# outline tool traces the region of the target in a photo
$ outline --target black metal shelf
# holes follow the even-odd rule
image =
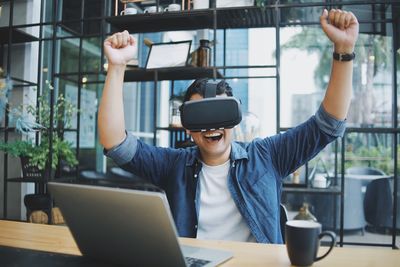
[[[147,70],[149,69],[139,68],[126,70],[124,82],[145,81],[154,81],[156,78],[158,81],[165,80],[189,80],[199,78],[213,78],[214,68],[187,67],[175,67],[171,68],[165,68],[155,69]],[[222,74],[217,71],[217,78],[223,78]]]
[[[39,39],[21,30],[17,29],[12,29],[12,42],[13,44],[18,43],[23,43],[27,42],[38,41]],[[8,44],[9,40],[9,27],[0,27],[0,44]]]
[[[341,190],[340,186],[333,186],[326,188],[322,188],[302,187],[295,187],[285,186],[285,183],[283,187],[283,192],[286,193],[297,193],[304,194],[302,193],[315,194],[330,194],[339,195],[341,194]]]
[[[195,10],[171,12],[148,13],[131,15],[107,17],[106,21],[119,30],[127,30],[131,33],[158,32],[165,31],[193,30],[209,28],[210,29],[214,27],[214,9],[204,9],[202,10]],[[271,27],[275,27],[276,17],[274,10],[271,8],[264,8],[249,6],[250,7],[232,8],[224,8],[216,9],[217,21],[216,26],[218,29],[237,28],[248,28]]]
[[[124,82],[154,81],[157,74],[157,81],[166,80],[189,80],[199,78],[214,78],[214,68],[216,72],[216,78],[223,78],[223,76],[217,69],[212,67],[206,68],[186,66],[187,67],[180,67],[162,68],[156,69],[134,68],[128,68],[125,72]],[[65,79],[75,82],[79,82],[79,72],[65,72],[63,73],[55,73],[55,77],[59,77]],[[81,76],[90,75],[96,75],[101,74],[106,75],[106,72],[81,72]],[[105,82],[103,81],[96,81],[99,82]]]
[[[10,178],[6,179],[7,182],[22,183],[46,183],[47,181],[46,179],[40,178],[31,178],[23,177],[19,177],[17,178]]]
[[[13,86],[14,88],[19,87],[38,86],[38,84],[37,83],[25,80],[15,77],[11,77],[11,82],[12,80]]]

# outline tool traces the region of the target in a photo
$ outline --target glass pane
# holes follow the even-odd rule
[[[299,214],[300,208],[306,204],[311,215],[315,217],[318,222],[321,223],[323,230],[335,230],[339,228],[334,226],[337,225],[340,220],[340,215],[337,211],[340,206],[338,194],[333,191],[328,193],[326,192],[319,194],[311,194],[300,191],[299,193],[294,193],[284,192],[282,196],[282,202],[288,210],[288,219],[290,220],[294,219],[295,216]]]
[[[227,66],[234,65],[232,66],[243,65],[247,65],[249,61],[249,34],[247,29],[237,29],[233,30],[226,30],[226,37],[226,64]]]
[[[239,79],[235,78],[226,80],[232,88],[234,96],[241,101],[242,117],[242,123],[233,130],[236,132],[236,139],[239,141],[250,141],[256,137],[265,137],[276,133],[276,91],[275,80],[269,79]]]
[[[226,30],[226,43],[225,66],[244,66],[248,65],[252,66],[259,65],[275,65],[276,33],[275,29],[267,28],[258,28],[256,29],[240,29]],[[224,47],[223,39],[224,41],[223,30],[218,31],[217,40],[217,66],[224,66]],[[248,73],[247,69],[244,73]],[[246,75],[240,74],[240,75],[244,76]]]
[[[368,4],[356,5],[351,5],[342,7],[338,6],[332,8],[343,8],[344,10],[353,12],[358,19],[360,23],[360,33],[377,34],[383,34],[387,33],[384,23],[379,22],[380,20],[391,19],[393,18],[392,11],[392,5],[383,3],[372,3]]]
[[[45,11],[44,18],[44,22],[51,22],[53,21],[54,11],[54,6],[56,2],[57,1],[49,0],[44,0],[44,7],[43,7]],[[72,2],[70,1],[65,1],[68,2]],[[73,2],[75,2],[74,0]]]
[[[154,111],[154,82],[142,82],[135,85],[137,83],[124,83],[124,95],[129,96],[124,99],[125,120],[127,124],[127,130],[132,132],[142,140],[151,144],[153,143],[154,120],[155,116]],[[160,83],[158,83],[158,101],[160,101]],[[135,113],[128,112],[133,109]],[[166,99],[165,103],[168,104],[168,99]],[[161,116],[157,116],[159,120]],[[158,122],[157,125],[161,125]]]
[[[284,24],[289,24],[310,23],[319,23],[319,18],[321,14],[322,7],[320,6],[314,6],[312,7],[298,7],[282,8],[281,11],[281,22]]]
[[[19,130],[28,130],[29,126],[22,126],[36,121],[35,116],[28,112],[28,109],[36,110],[36,86],[28,86],[18,85],[14,83],[13,89],[8,95],[8,102],[9,106],[8,113],[8,127],[14,127],[19,126]],[[34,137],[34,133],[32,136]]]
[[[52,54],[52,50],[53,46],[52,45],[52,41],[43,41],[42,44],[42,83],[43,81],[42,86],[46,83],[43,83],[47,80],[51,80],[51,76],[50,78],[51,73],[52,59],[53,58]]]
[[[282,201],[289,211],[289,219],[293,219],[299,212],[301,207],[306,204],[310,212],[322,225],[324,229],[337,230],[340,217],[338,210],[340,202],[340,189],[335,173],[335,155],[336,143],[331,143],[312,160],[307,164],[302,166],[294,173],[288,176],[285,180],[286,187],[283,190]],[[317,177],[323,177],[325,184],[317,183],[316,181]],[[306,186],[301,188],[291,188],[296,185],[301,185]]]
[[[352,102],[348,117],[348,121],[349,125],[359,127],[392,127],[392,75],[393,66],[392,57],[387,56],[391,54],[392,46],[392,37],[388,36],[360,34],[356,53],[361,56],[356,59],[354,68],[353,89],[354,89]]]
[[[4,2],[1,2],[0,7],[0,27],[8,27],[9,25],[10,7],[10,2],[8,1]]]
[[[84,38],[82,41],[82,65],[81,67],[83,72],[96,72],[100,71],[101,67],[102,44],[101,39],[101,38],[97,37],[95,38]]]
[[[377,169],[388,175],[393,175],[393,137],[389,134],[367,133],[348,133],[346,136],[345,164],[346,172],[352,167],[365,166]]]
[[[33,82],[37,82],[37,69],[38,65],[36,53],[38,52],[38,42],[31,43],[14,44],[11,46],[10,65],[11,72],[10,73],[12,78],[14,82],[14,86],[23,86]],[[4,69],[6,72],[7,53],[5,53],[4,56],[5,62]],[[24,53],[28,50],[35,51],[35,53],[29,54]]]
[[[80,149],[79,152],[79,165],[81,170],[96,170],[96,161],[94,160],[96,157],[96,150],[92,149]],[[111,166],[116,166],[115,163],[113,163],[109,165]],[[107,161],[109,162],[113,162],[112,159],[111,161]],[[110,163],[107,163],[107,167],[108,165]]]
[[[60,73],[67,73],[71,72],[74,73],[78,72],[79,60],[79,38],[76,38],[72,39],[62,39],[59,41],[60,45],[60,63],[59,70],[60,68]]]
[[[344,242],[368,243],[391,244],[392,239],[391,235],[393,204],[393,168],[394,164],[393,155],[393,135],[389,134],[365,133],[348,133],[346,137],[345,166],[346,166],[344,200]]]
[[[323,97],[328,80],[328,76],[330,72],[331,60],[331,49],[327,39],[322,40],[315,46],[315,41],[322,32],[321,28],[308,26],[309,27],[289,27],[281,29],[281,83],[281,96],[280,105],[281,119],[280,123],[281,127],[293,127],[306,120],[317,111]]]
[[[316,111],[325,93],[330,74],[332,58],[332,46],[326,37],[315,46],[315,40],[322,32],[320,27],[293,27],[281,29],[281,52],[281,108],[281,126],[286,127],[293,127]],[[392,73],[393,65],[392,58],[387,56],[391,54],[392,36],[375,35],[361,33],[356,48],[357,57],[354,63],[353,82],[353,97],[347,120],[348,126],[359,127],[391,127],[392,101]],[[391,30],[389,23],[386,30]]]
[[[42,28],[42,38],[52,38],[53,34],[53,26],[51,25],[43,25]]]
[[[65,98],[68,102],[72,104],[74,109],[76,110],[78,106],[78,88],[77,84],[68,80],[61,78],[59,84],[59,92],[64,95]],[[71,121],[67,124],[64,124],[63,127],[68,130],[76,130],[77,128],[77,115],[74,111],[71,117]],[[74,146],[75,148],[76,140],[76,135],[74,138],[73,135],[77,133],[75,131],[72,135],[72,133],[67,131],[65,134],[67,140],[69,140]]]
[[[40,21],[40,1],[23,1],[11,1],[7,4],[7,0],[5,5],[8,5],[12,2],[13,2],[13,25],[21,25],[26,24],[39,23]]]
[[[397,144],[398,144],[397,151],[397,215],[396,213],[397,219],[397,224],[399,224],[400,222],[400,144],[400,135],[396,136],[398,137]],[[400,108],[400,89],[399,91],[400,85],[400,47],[399,47],[397,47],[396,59],[397,63],[397,73],[394,75],[397,75],[397,123],[399,128],[400,122],[400,116],[399,112]],[[400,232],[397,232],[396,241],[396,246],[400,248]],[[398,27],[397,36],[397,44],[400,46],[400,41],[399,43],[400,35],[400,30]]]

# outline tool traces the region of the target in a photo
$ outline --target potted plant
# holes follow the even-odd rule
[[[37,100],[39,107],[38,109],[35,104],[22,105],[17,108],[9,110],[10,121],[16,124],[16,130],[22,133],[39,132],[39,138],[40,142],[36,145],[30,141],[17,141],[5,143],[5,142],[0,143],[0,150],[10,154],[15,157],[20,157],[23,165],[25,161],[31,166],[35,166],[42,174],[46,168],[50,152],[49,136],[50,130],[51,111],[48,99],[49,93],[54,88],[46,81],[47,86],[43,91],[41,96]],[[56,169],[61,159],[69,166],[74,166],[78,163],[71,145],[68,141],[62,139],[59,132],[54,131],[52,137],[52,170]],[[53,109],[53,122],[54,128],[58,126],[61,129],[69,127],[71,122],[72,116],[77,113],[76,107],[71,103],[60,93],[55,102]],[[22,111],[26,111],[25,115]]]

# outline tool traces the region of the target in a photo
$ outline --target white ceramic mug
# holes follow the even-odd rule
[[[137,14],[138,12],[136,8],[126,8],[126,9],[121,11],[120,15],[126,15]]]
[[[209,8],[209,0],[193,0],[193,9],[205,9]]]
[[[317,173],[318,174],[315,174],[313,182],[313,187],[318,188],[327,188],[329,186],[328,179],[327,180],[325,176],[326,175]]]
[[[145,7],[144,13],[156,13],[157,11],[157,6],[150,6],[146,8]],[[157,12],[161,12],[163,11],[162,7],[159,7],[159,11]]]
[[[173,4],[169,4],[168,7],[165,8],[164,11],[180,11],[181,9],[181,5],[179,4],[171,3]]]

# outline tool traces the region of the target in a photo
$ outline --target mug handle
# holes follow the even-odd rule
[[[124,15],[125,14],[125,10],[122,10],[120,13],[120,15]]]
[[[167,12],[168,10],[169,12],[169,8],[167,7],[163,10]]]
[[[320,232],[319,237],[318,235],[319,241],[323,236],[327,236],[331,237],[331,242],[329,250],[323,255],[315,258],[315,261],[318,261],[326,257],[331,251],[336,244],[336,234],[334,232],[330,231],[325,231],[321,233]]]

